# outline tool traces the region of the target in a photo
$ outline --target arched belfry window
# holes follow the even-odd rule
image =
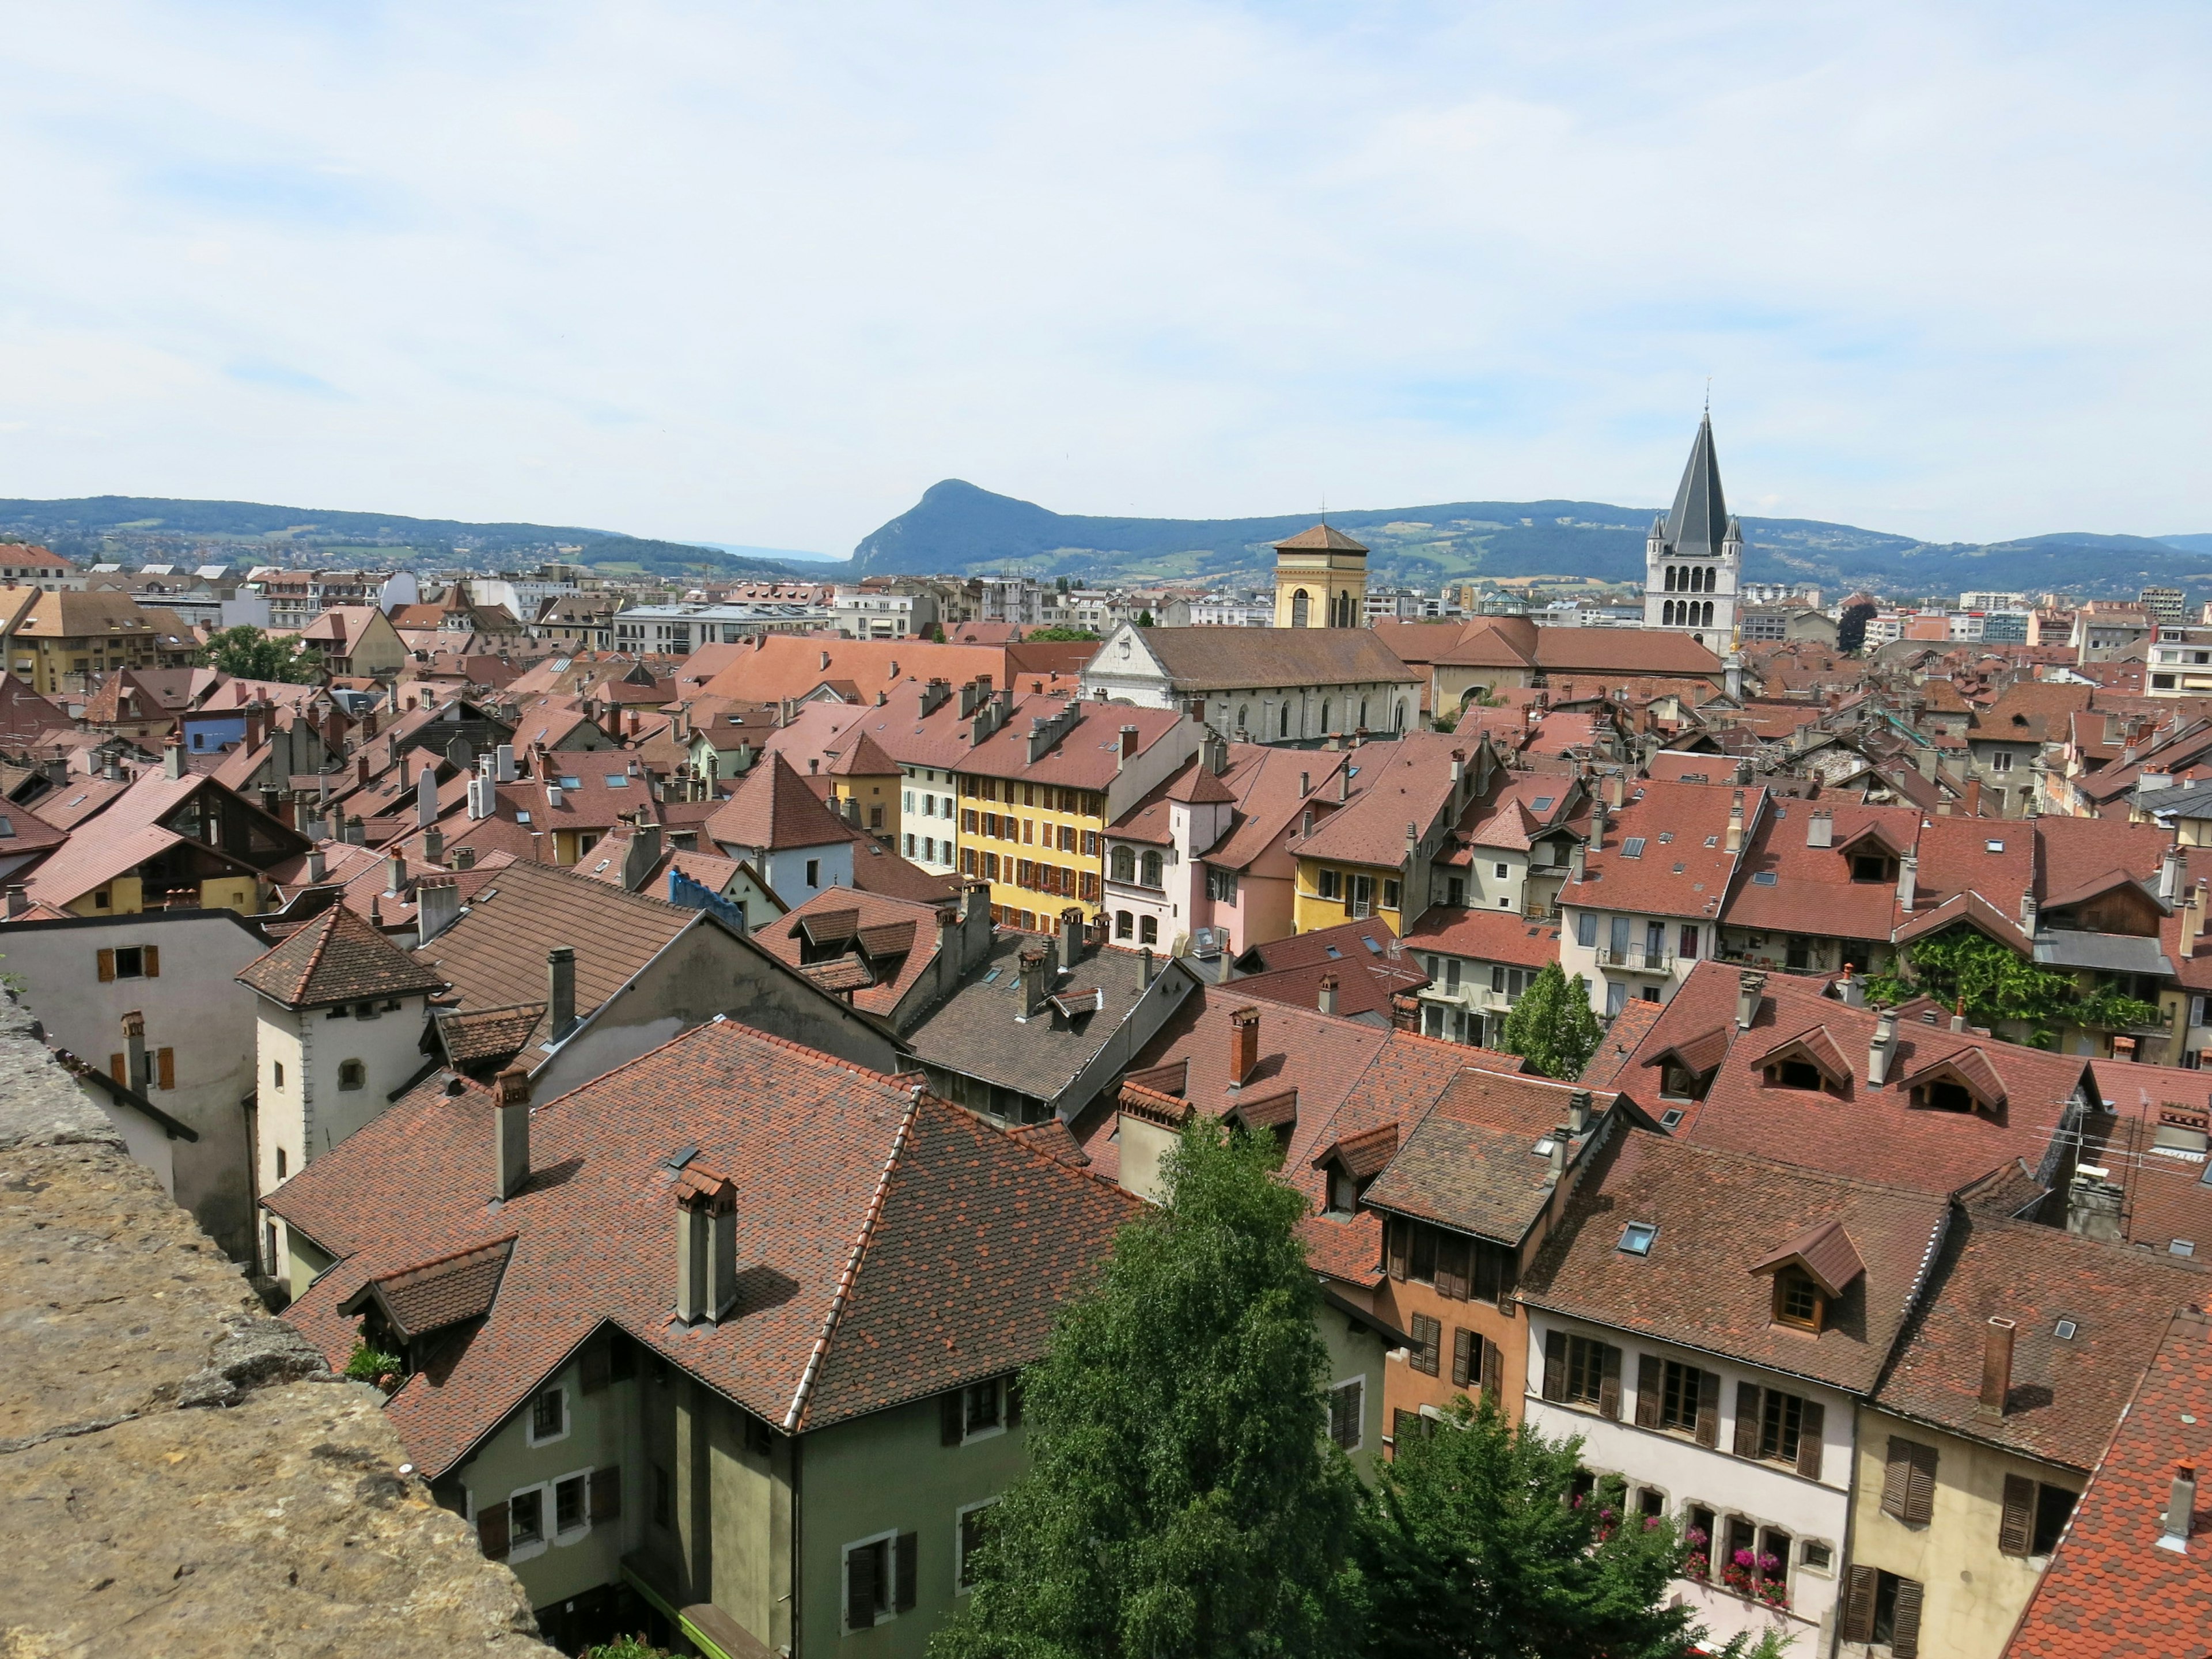
[[[1291,626],[1303,629],[1310,625],[1310,599],[1306,591],[1301,588],[1294,591],[1292,597]]]

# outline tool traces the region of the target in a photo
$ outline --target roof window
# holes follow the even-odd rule
[[[1660,1121],[1662,1128],[1670,1130],[1679,1126],[1686,1114],[1682,1109],[1670,1109],[1662,1115]]]
[[[1658,839],[1662,845],[1670,844],[1674,838],[1674,833],[1670,830],[1662,830],[1659,835]]]
[[[605,775],[604,781],[606,787],[611,788],[628,787],[631,781],[628,774],[618,773]]]
[[[1361,935],[1361,942],[1373,954],[1381,955],[1381,950],[1372,937],[1366,935]]]
[[[1554,1138],[1548,1135],[1536,1141],[1531,1151],[1534,1155],[1547,1158],[1550,1157],[1554,1148],[1555,1143]]]
[[[1656,1224],[1631,1222],[1625,1228],[1616,1248],[1622,1253],[1641,1257],[1649,1255],[1658,1230]]]
[[[515,821],[519,823],[526,824],[532,822],[532,813],[526,810],[517,810],[514,816]]]
[[[1778,885],[1778,872],[1756,872],[1752,878],[1753,884],[1771,887]]]
[[[1992,839],[1985,842],[1985,850],[1990,854],[2001,854],[2005,851],[2006,842],[2001,839]]]
[[[573,775],[562,775],[557,778],[558,787],[572,790],[580,788],[580,779]]]
[[[1646,843],[1646,838],[1642,836],[1632,836],[1626,839],[1621,848],[1621,854],[1624,858],[1639,859],[1643,856]]]
[[[1540,813],[1548,811],[1553,805],[1555,798],[1551,796],[1537,797],[1533,803],[1533,810]]]
[[[1340,949],[1334,944],[1325,945],[1326,953],[1329,959],[1340,959],[1342,954]]]
[[[2058,1340],[2071,1341],[2078,1333],[2078,1322],[2070,1318],[2060,1318],[2054,1326],[2054,1334]]]
[[[1708,836],[1705,841],[1705,846],[1709,848],[1717,847],[1718,843],[1718,836]]]
[[[2195,1250],[2194,1241],[2175,1237],[2169,1244],[2169,1254],[2181,1257],[2193,1257]]]

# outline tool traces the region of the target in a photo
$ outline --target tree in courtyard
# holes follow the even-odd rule
[[[1147,610],[1141,611],[1136,624],[1141,628],[1151,628],[1156,625],[1152,613]]]
[[[1903,970],[1869,978],[1868,997],[1878,1004],[1893,1005],[1924,994],[1949,1007],[1962,1008],[1970,1023],[1994,1030],[2008,1023],[2027,1026],[2032,1046],[2051,1047],[2059,1029],[2069,1024],[2110,1031],[2158,1024],[2161,1017],[2157,1006],[2127,995],[2108,982],[2084,991],[2071,972],[2036,963],[1977,929],[1961,924],[1907,945],[1900,963]]]
[[[1705,1638],[1687,1607],[1667,1606],[1668,1583],[1683,1571],[1684,1541],[1671,1521],[1631,1513],[1617,1476],[1577,1494],[1580,1439],[1551,1442],[1527,1425],[1510,1425],[1486,1395],[1477,1408],[1460,1396],[1449,1417],[1427,1421],[1427,1433],[1400,1433],[1394,1462],[1381,1467],[1363,1513],[1358,1550],[1369,1604],[1364,1659],[1679,1659]],[[1771,1639],[1753,1651],[1741,1637],[1722,1650],[1734,1656],[1780,1652]]]
[[[1556,963],[1547,963],[1516,1002],[1507,1018],[1501,1039],[1504,1050],[1523,1057],[1531,1070],[1562,1081],[1576,1079],[1601,1042],[1604,1030],[1590,1007],[1588,982],[1580,974],[1569,980]]]
[[[1063,1309],[1046,1357],[1023,1376],[1030,1471],[994,1507],[969,1604],[932,1638],[930,1659],[1197,1659],[1200,1655],[1291,1659],[1348,1653],[1357,1645],[1358,1572],[1349,1556],[1359,1500],[1358,1479],[1342,1452],[1324,1437],[1328,1356],[1318,1330],[1319,1290],[1295,1231],[1307,1203],[1272,1174],[1278,1148],[1199,1116],[1166,1160],[1167,1202],[1124,1228],[1097,1285]]]
[[[272,637],[257,626],[241,625],[213,633],[199,653],[200,663],[242,679],[307,684],[319,681],[325,675],[325,662],[319,652],[302,647],[295,639]]]

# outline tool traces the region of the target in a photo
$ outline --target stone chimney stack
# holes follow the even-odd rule
[[[1618,811],[1626,805],[1626,780],[1624,773],[1617,770],[1608,774],[1606,788],[1607,805],[1613,810]]]
[[[1732,797],[1723,849],[1731,854],[1739,854],[1742,850],[1745,831],[1745,804],[1742,793],[1739,790]]]
[[[438,785],[435,764],[425,762],[417,777],[416,814],[418,827],[427,828],[435,823],[439,815],[438,800]]]
[[[1018,957],[1023,1018],[1034,1018],[1043,1007],[1053,985],[1052,952],[1041,942],[1028,942],[1020,946]]]
[[[27,912],[30,907],[27,896],[27,886],[21,883],[14,883],[7,885],[5,896],[6,900],[5,913],[8,919],[12,920]]]
[[[2160,1547],[2187,1554],[2197,1500],[2197,1465],[2192,1462],[2177,1462],[2169,1491],[2169,1500],[2162,1518],[2162,1534],[2158,1542]]]
[[[1896,1016],[1893,1010],[1885,1008],[1878,1015],[1875,1029],[1870,1040],[1868,1066],[1868,1081],[1871,1085],[1881,1086],[1885,1084],[1896,1045]]]
[[[1072,974],[1080,960],[1085,931],[1083,914],[1079,908],[1071,907],[1060,913],[1060,931],[1057,937],[1059,967],[1061,971]]]
[[[417,921],[417,948],[432,941],[458,919],[459,903],[458,883],[451,875],[422,878],[416,886]]]
[[[2180,914],[2180,935],[2178,945],[2179,953],[2185,957],[2194,957],[2203,932],[2203,920],[2208,902],[2212,902],[2212,892],[2207,891],[2212,884],[2201,878],[2186,892]]]
[[[1812,811],[1808,828],[1808,847],[1813,848],[1831,848],[1833,845],[1833,823],[1832,812],[1826,809],[1815,808]]]
[[[444,865],[444,836],[441,830],[433,825],[424,831],[422,840],[422,851],[425,861],[440,866]]]
[[[2002,1420],[2011,1380],[2016,1322],[2008,1319],[1993,1316],[1986,1322],[1982,1381],[1976,1411],[1977,1418],[1987,1422]]]
[[[1838,988],[1839,999],[1846,1006],[1863,1007],[1865,1002],[1864,982],[1855,975],[1850,964],[1846,963]]]
[[[1332,974],[1324,974],[1319,982],[1317,1002],[1318,1012],[1325,1015],[1334,1015],[1337,1011],[1338,977]]]
[[[1909,915],[1914,907],[1917,896],[1917,855],[1908,853],[1900,857],[1897,890],[1897,902],[1899,910]]]
[[[406,861],[403,853],[393,851],[386,859],[386,886],[385,892],[386,896],[396,896],[404,893],[406,884]]]
[[[575,952],[573,947],[564,945],[550,948],[547,953],[549,1011],[551,1040],[557,1042],[565,1038],[577,1024],[575,1000]]]
[[[163,761],[165,776],[170,780],[180,780],[185,775],[185,752],[180,743],[173,736],[164,746]]]
[[[1754,1022],[1762,996],[1766,977],[1764,973],[1754,971],[1740,972],[1735,1019],[1737,1030],[1747,1030]]]
[[[1140,947],[1139,954],[1141,963],[1141,985],[1148,989],[1156,978],[1157,971],[1154,952],[1150,945]]]
[[[2023,889],[2021,899],[2020,912],[2020,924],[2022,933],[2033,940],[2039,921],[2039,907],[2032,888]]]
[[[677,1210],[676,1316],[682,1322],[719,1322],[735,1301],[735,1183],[696,1163],[696,1159],[679,1173],[676,1188]]]
[[[1238,1087],[1251,1075],[1258,1062],[1261,1013],[1256,1006],[1248,1006],[1234,1011],[1231,1016],[1231,1044],[1230,1062],[1231,1086]]]
[[[1589,1091],[1582,1090],[1571,1091],[1569,1127],[1571,1134],[1577,1138],[1587,1133],[1592,1102]]]
[[[2069,1232],[2108,1242],[2118,1242],[2122,1237],[2121,1212],[2124,1189],[2111,1180],[2108,1169],[2083,1164],[2076,1167],[2068,1189],[2065,1225]]]
[[[2182,850],[2178,843],[2167,847],[2161,863],[2158,894],[2161,902],[2172,906],[2179,899],[2185,878],[2185,863]]]
[[[513,1197],[528,1180],[531,1173],[530,1122],[532,1082],[526,1068],[519,1060],[501,1073],[495,1079],[497,1197],[502,1200]]]

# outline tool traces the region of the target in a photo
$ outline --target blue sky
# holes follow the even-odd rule
[[[840,551],[946,476],[1073,511],[1205,516],[1546,495],[1645,505],[1670,493],[1710,376],[1724,475],[1740,508],[1972,541],[2069,528],[2149,534],[2212,528],[2207,286],[2212,15],[2201,6],[1166,4],[79,4],[14,10],[0,52],[0,152],[12,234],[0,268],[0,495],[176,495],[618,527],[641,533]]]

